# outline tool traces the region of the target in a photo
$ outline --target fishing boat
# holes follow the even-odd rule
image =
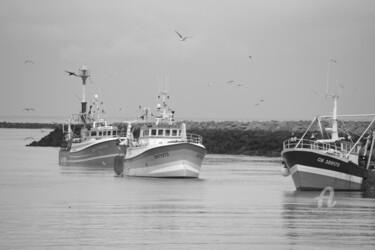
[[[65,136],[64,140],[59,151],[59,165],[66,166],[76,165],[87,166],[105,166],[107,165],[113,167],[115,157],[119,155],[123,156],[125,153],[125,148],[120,142],[125,138],[121,136],[121,131],[115,126],[108,125],[106,120],[101,118],[101,114],[105,113],[103,106],[103,102],[100,100],[98,95],[95,95],[88,111],[85,91],[86,79],[89,77],[90,73],[86,65],[84,65],[77,76],[82,77],[82,91],[81,112],[78,114],[72,114],[67,125],[63,124],[63,130],[67,126],[67,132],[63,131]]]
[[[157,110],[153,114],[149,108],[144,108],[139,119],[127,122],[127,138],[122,144],[126,145],[126,153],[124,157],[116,157],[114,170],[115,169],[116,174],[121,175],[145,177],[184,178],[195,178],[199,177],[202,162],[206,153],[206,149],[202,143],[202,136],[194,134],[190,134],[186,133],[186,126],[183,122],[179,127],[174,121],[174,111],[170,109],[167,101],[169,97],[166,91],[161,91],[158,98],[161,103],[157,104]],[[134,136],[135,127],[139,127],[139,136]]]
[[[332,95],[334,102],[332,115],[315,117],[301,138],[292,138],[284,142],[281,154],[284,160],[284,165],[281,171],[283,176],[292,176],[296,189],[301,190],[320,190],[327,187],[331,187],[336,190],[351,191],[375,191],[375,159],[374,146],[375,134],[374,130],[375,114],[353,115],[337,115],[337,106],[338,96]],[[360,118],[363,124],[361,132],[357,126],[354,131],[348,131],[346,124],[345,119],[357,119]],[[318,135],[314,134],[318,131]]]

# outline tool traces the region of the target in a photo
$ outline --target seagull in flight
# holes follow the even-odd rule
[[[79,77],[78,76],[76,73],[68,71],[65,70],[65,72],[69,74],[69,76],[73,76],[72,75]]]
[[[188,36],[184,37],[177,31],[175,31],[180,38],[181,41],[184,41],[189,38],[192,38],[192,36]]]
[[[35,111],[35,109],[33,108],[24,108],[23,111]]]
[[[230,84],[234,83],[234,80],[230,80],[230,81],[225,82],[228,84]]]
[[[259,102],[265,102],[264,101],[266,100],[263,99],[258,100],[260,101],[255,104],[253,105],[255,106],[259,106],[261,104]]]
[[[35,138],[31,137],[25,137],[24,140],[30,140],[28,139],[35,140]]]
[[[319,95],[319,93],[313,89],[311,89],[309,90],[315,94],[315,95]]]
[[[93,84],[94,83],[91,78],[90,76],[89,78],[88,78],[91,84]]]
[[[239,87],[243,87],[247,88],[249,85],[250,84],[244,83],[239,83],[235,86]]]
[[[24,64],[29,63],[33,64],[35,63],[31,60],[26,60],[25,59]]]

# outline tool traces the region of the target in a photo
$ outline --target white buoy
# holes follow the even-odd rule
[[[289,176],[290,172],[288,168],[285,166],[284,165],[281,169],[281,172],[282,176],[286,177]]]

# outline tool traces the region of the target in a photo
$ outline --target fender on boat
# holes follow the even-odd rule
[[[119,177],[122,173],[123,175],[124,167],[124,156],[115,156],[114,163],[114,170],[115,172]]]

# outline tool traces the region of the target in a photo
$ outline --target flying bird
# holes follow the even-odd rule
[[[319,95],[318,92],[313,89],[311,89],[309,90],[315,94],[315,95]]]
[[[35,63],[31,60],[26,60],[25,59],[24,64],[29,63],[33,64]]]
[[[21,111],[35,111],[35,109],[33,108],[25,108]]]
[[[234,83],[234,80],[230,80],[230,81],[225,82],[228,84],[230,84]]]
[[[263,99],[258,100],[260,101],[258,102],[254,105],[255,106],[259,106],[261,104],[259,102],[264,102],[266,100]]]
[[[30,140],[28,139],[35,140],[35,138],[31,137],[25,137],[24,140]]]
[[[250,84],[244,83],[239,83],[235,86],[239,87],[243,87],[247,88],[249,85]]]
[[[179,36],[181,41],[184,41],[189,38],[192,38],[192,36],[188,36],[184,37],[177,31],[175,31],[178,35]]]
[[[78,76],[76,73],[68,71],[65,70],[65,72],[69,74],[69,76],[73,76],[72,75],[79,77]]]
[[[331,62],[337,63],[337,60],[333,59],[331,59]]]

